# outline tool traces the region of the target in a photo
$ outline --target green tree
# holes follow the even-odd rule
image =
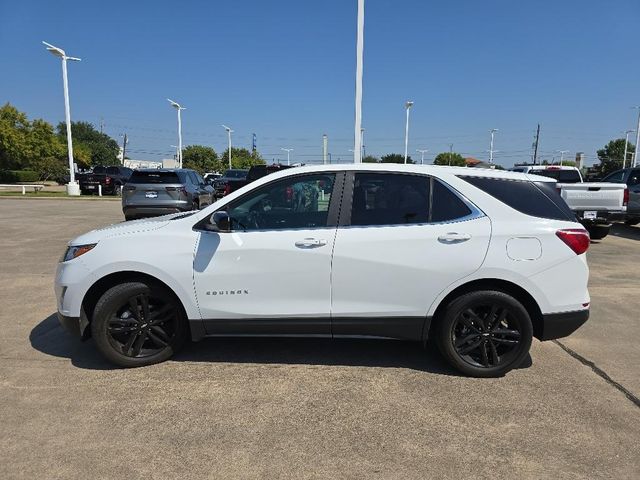
[[[385,155],[380,158],[380,163],[392,163],[401,164],[405,163],[404,160],[404,156],[400,154],[394,153],[393,153]],[[411,156],[407,156],[407,164],[411,164],[416,163],[412,160]]]
[[[604,148],[597,151],[597,155],[600,161],[599,169],[602,176],[606,175],[621,168],[622,169],[625,146],[625,141],[624,137],[619,139],[611,140]],[[627,151],[629,159],[632,156],[629,154],[635,152],[635,145],[629,142]],[[627,165],[630,163],[627,160]]]
[[[27,138],[30,130],[30,124],[26,115],[7,103],[0,108],[0,170],[18,170],[26,167],[28,158]]]
[[[437,155],[434,160],[433,164],[436,165],[467,166],[465,160],[463,156],[457,153],[453,152],[454,153],[448,152],[442,152]]]
[[[232,168],[241,169],[247,169],[254,165],[261,165],[266,163],[259,154],[258,152],[253,153],[245,148],[239,148],[233,147],[231,151],[232,163]],[[224,169],[228,168],[228,157],[229,153],[227,148],[224,153],[219,157]]]
[[[363,163],[380,163],[380,159],[374,156],[370,155],[366,155],[362,160]]]
[[[210,147],[199,145],[189,145],[183,149],[183,164],[184,168],[190,168],[195,170],[202,174],[210,172],[214,172],[224,170],[224,167],[214,149]]]
[[[113,139],[107,135],[96,130],[94,126],[88,122],[72,122],[71,128],[74,151],[74,160],[76,160],[75,156],[76,145],[84,145],[90,152],[90,165],[117,165],[121,163],[118,158],[119,150],[118,143]],[[66,123],[60,122],[57,127],[57,131],[60,138],[66,139]]]

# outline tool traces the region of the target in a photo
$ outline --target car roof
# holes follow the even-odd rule
[[[530,176],[521,172],[480,168],[428,165],[404,164],[382,163],[362,163],[358,164],[351,163],[347,164],[309,165],[283,170],[270,175],[284,176],[293,175],[300,173],[326,172],[339,170],[356,171],[393,172],[412,173],[427,174],[436,176],[445,175],[487,177],[492,178],[518,180],[531,180]],[[535,181],[550,181],[555,182],[555,180],[547,177],[541,177],[535,176]]]

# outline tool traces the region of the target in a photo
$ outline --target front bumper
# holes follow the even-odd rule
[[[583,310],[549,314],[543,314],[543,318],[542,333],[539,339],[543,341],[565,337],[571,334],[586,322],[589,317],[589,309]]]
[[[89,323],[85,315],[81,315],[80,317],[74,317],[66,316],[57,311],[57,316],[60,324],[69,332],[74,336],[85,340],[88,336],[89,332],[87,329]]]

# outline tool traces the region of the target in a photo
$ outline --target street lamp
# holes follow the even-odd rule
[[[67,194],[71,196],[80,196],[80,189],[75,180],[75,172],[73,158],[73,150],[71,129],[70,108],[68,88],[67,67],[67,60],[74,61],[81,61],[81,58],[71,57],[66,55],[65,51],[48,43],[43,41],[42,43],[46,46],[47,50],[54,55],[61,58],[62,63],[63,85],[64,93],[65,113],[66,129],[68,149],[68,157],[70,176],[70,180],[67,186]]]
[[[227,131],[228,137],[228,153],[229,169],[233,168],[232,167],[232,146],[231,135],[234,131],[229,127],[223,124],[224,125],[220,125]]]
[[[636,131],[636,137],[635,152],[633,156],[633,162],[631,166],[634,167],[637,165],[637,160],[640,141],[640,106],[637,106],[632,108],[638,109],[638,119]]]
[[[357,7],[357,31],[356,54],[355,105],[354,145],[354,163],[362,163],[361,152],[362,134],[361,130],[362,114],[362,88],[363,66],[364,23],[364,0],[358,0]]]
[[[563,164],[564,154],[570,152],[567,150],[557,150],[557,152],[561,154],[560,162],[560,166],[564,165]]]
[[[178,168],[182,168],[182,141],[181,120],[181,111],[187,108],[182,106],[176,102],[172,100],[167,98],[171,105],[177,110],[178,132]]]
[[[405,103],[406,113],[405,138],[405,144],[404,161],[405,165],[407,163],[408,153],[408,143],[409,121],[409,112],[414,103],[413,101],[408,101]]]
[[[625,132],[625,144],[623,162],[623,168],[626,168],[626,163],[628,147],[628,141],[629,135],[630,133],[634,133],[634,130],[628,130],[626,131]],[[636,145],[636,149],[637,151],[637,147]]]
[[[430,150],[426,149],[417,149],[416,151],[421,154],[421,165],[425,164],[424,163],[424,154],[428,152]]]
[[[490,156],[489,163],[492,164],[493,162],[493,157],[494,149],[493,151],[494,141],[494,134],[500,130],[497,129],[491,129],[490,132],[491,136],[490,147],[490,151],[489,149]]]
[[[294,150],[295,149],[289,148],[281,148],[282,151],[286,151],[287,153],[287,165],[290,165],[290,152]]]

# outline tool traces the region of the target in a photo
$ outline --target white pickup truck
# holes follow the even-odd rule
[[[626,214],[628,199],[628,190],[624,184],[608,183],[591,183],[583,181],[580,171],[576,167],[562,166],[537,166],[515,166],[512,170],[534,175],[539,175],[556,179],[559,193],[589,232],[592,239],[597,240],[608,236],[612,220],[624,220]]]

